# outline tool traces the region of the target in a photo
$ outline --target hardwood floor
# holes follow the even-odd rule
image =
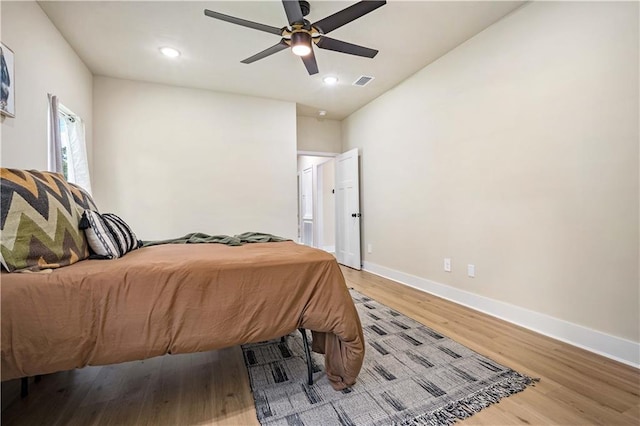
[[[349,286],[419,321],[478,352],[529,376],[542,379],[537,385],[508,398],[459,423],[463,425],[640,425],[640,370],[607,359],[430,295],[365,272],[342,268]],[[29,397],[13,403],[2,413],[2,425],[258,425],[246,371],[239,346],[205,353],[165,356],[147,360],[100,367],[92,367],[44,376],[39,384],[31,384]]]

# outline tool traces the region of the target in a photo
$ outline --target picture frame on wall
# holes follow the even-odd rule
[[[0,61],[1,71],[0,94],[0,114],[10,117],[15,117],[15,89],[14,66],[14,52],[3,43],[0,43]]]

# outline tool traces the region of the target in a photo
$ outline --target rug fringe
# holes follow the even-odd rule
[[[470,396],[445,406],[437,410],[422,414],[410,419],[404,419],[402,422],[394,424],[402,426],[449,426],[455,423],[459,420],[465,419],[487,407],[498,402],[503,398],[522,391],[527,387],[535,384],[540,379],[534,379],[520,374],[512,370],[510,370],[504,373],[504,378],[488,387],[477,392]]]

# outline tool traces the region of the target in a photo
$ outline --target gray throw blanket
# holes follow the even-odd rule
[[[231,246],[240,246],[246,243],[260,243],[273,242],[292,241],[289,239],[269,234],[255,232],[247,232],[234,236],[220,235],[210,235],[202,233],[190,233],[182,237],[173,239],[150,241],[143,241],[142,247],[145,247],[164,244],[181,244],[204,243],[214,243],[225,244]]]

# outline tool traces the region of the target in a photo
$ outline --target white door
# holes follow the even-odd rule
[[[335,178],[336,192],[336,255],[338,262],[346,266],[359,270],[361,269],[360,228],[359,181],[358,149],[354,149],[336,157],[335,162],[336,180]]]

